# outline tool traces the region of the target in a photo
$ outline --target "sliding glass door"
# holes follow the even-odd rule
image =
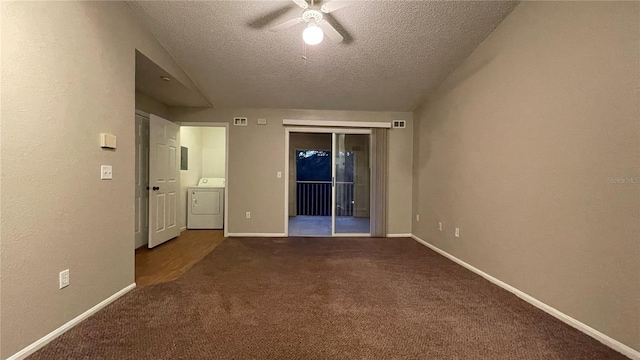
[[[370,133],[360,133],[334,132],[332,139],[332,202],[333,206],[332,217],[332,236],[368,236],[370,232],[370,176],[371,172],[370,165]]]
[[[297,128],[286,130],[288,151],[286,160],[288,173],[286,177],[288,185],[285,207],[285,215],[287,223],[287,234],[291,236],[369,236],[371,232],[371,129],[357,129]]]

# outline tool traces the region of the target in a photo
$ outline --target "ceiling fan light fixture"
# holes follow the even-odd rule
[[[309,45],[316,45],[323,41],[324,36],[324,32],[314,23],[309,23],[308,27],[304,30],[302,35],[305,43]]]

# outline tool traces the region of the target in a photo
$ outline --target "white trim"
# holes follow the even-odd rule
[[[284,233],[229,233],[224,237],[286,237]]]
[[[391,128],[392,122],[370,122],[348,121],[317,120],[303,120],[287,119],[283,119],[283,125],[296,126],[310,126],[333,127],[363,128]]]
[[[353,134],[371,134],[371,128],[337,128],[305,127],[288,127],[284,129],[289,132],[300,133],[327,133],[332,134],[330,133]]]
[[[210,127],[225,127],[225,179],[224,202],[224,215],[223,236],[228,238],[228,217],[229,211],[228,207],[229,201],[228,191],[229,185],[228,179],[229,171],[229,146],[230,128],[229,123],[217,122],[177,122],[178,125],[183,126]]]
[[[36,341],[10,357],[6,360],[15,360],[24,359],[75,326],[111,303],[135,288],[136,284],[132,283],[91,308],[63,325]]]
[[[181,233],[187,230],[186,226],[182,227],[181,226],[180,231]]]
[[[229,123],[223,122],[174,122],[177,124],[181,126],[185,126],[204,127],[229,127]]]
[[[331,135],[332,135],[331,146],[331,237],[336,237],[336,180],[336,158],[337,136],[337,132],[333,131]],[[354,183],[354,194],[356,187]]]
[[[141,240],[134,239],[134,251],[139,248],[148,245],[149,232],[147,228],[147,234],[146,238],[139,239]],[[134,119],[136,115],[141,117],[145,119],[148,124],[150,116],[147,112],[140,110],[136,108],[134,117]],[[137,125],[134,133],[135,141],[137,141],[137,137],[135,136],[137,131]],[[136,160],[135,157],[135,151],[134,154],[134,165]],[[149,210],[147,205],[147,214],[148,216]],[[149,140],[149,136],[147,133],[147,140]],[[149,162],[147,155],[147,163]],[[134,203],[135,201],[135,193],[134,195]],[[148,193],[146,194],[147,198],[148,198]],[[134,231],[134,238],[135,236],[135,229]],[[147,176],[148,174],[148,168],[147,170]],[[134,170],[137,172],[138,169]],[[148,125],[147,129],[148,131]]]
[[[412,234],[408,233],[405,234],[401,233],[398,233],[394,234],[387,234],[386,237],[391,238],[408,238],[412,237]]]
[[[285,158],[284,181],[284,236],[287,237],[289,236],[289,175],[290,161],[289,157],[290,137],[290,129],[285,128]]]
[[[370,233],[335,233],[331,236],[336,238],[341,237],[371,237]]]
[[[225,180],[224,203],[224,210],[223,225],[224,227],[223,232],[223,236],[226,237],[228,236],[229,200],[229,184],[228,180],[229,172],[229,151],[230,145],[229,141],[230,137],[230,129],[229,124],[225,124]]]
[[[138,115],[145,117],[148,119],[149,119],[149,113],[143,111],[138,109],[135,109],[135,114]]]
[[[575,328],[597,340],[611,348],[634,360],[640,360],[640,352],[614,339],[554,308],[510,285],[490,275],[446,252],[412,234],[411,237],[416,241],[428,247],[443,256],[473,272],[500,287],[512,293],[525,301],[549,314],[567,324]]]

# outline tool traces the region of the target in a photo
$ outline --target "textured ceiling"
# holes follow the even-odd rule
[[[484,1],[358,1],[331,14],[346,41],[336,45],[326,38],[320,45],[306,47],[307,60],[302,60],[303,46],[301,35],[304,23],[278,33],[267,31],[269,27],[300,15],[302,11],[290,1],[143,1],[129,3],[132,9],[182,66],[214,106],[220,108],[234,107],[404,111],[413,110],[433,88],[443,81],[516,6],[516,2]]]

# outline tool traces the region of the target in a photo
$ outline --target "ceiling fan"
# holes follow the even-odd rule
[[[311,5],[304,0],[291,0],[303,10],[302,16],[284,22],[269,29],[271,31],[275,32],[287,29],[303,22],[307,22],[307,26],[303,32],[303,39],[306,44],[311,45],[319,44],[323,39],[325,33],[334,43],[339,43],[343,41],[343,36],[328,22],[323,17],[323,13],[328,14],[334,11],[338,10],[351,4],[351,1],[346,1],[334,0],[323,4],[319,10],[314,8],[314,0],[311,0]]]

